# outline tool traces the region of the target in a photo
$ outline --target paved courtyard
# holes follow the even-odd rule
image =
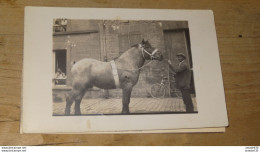
[[[181,98],[161,98],[157,99],[153,98],[131,98],[130,107],[130,113],[134,114],[151,113],[185,113],[185,106]],[[106,99],[99,98],[97,99],[83,99],[81,103],[81,111],[82,115],[95,114],[121,114],[122,106],[122,99],[114,99],[116,98]],[[53,115],[64,115],[64,111],[66,103],[64,99],[63,101],[57,102],[53,102]],[[197,110],[197,104],[195,98],[193,98],[193,102],[195,109],[196,112]],[[73,103],[71,110],[71,114],[74,114],[74,105]]]

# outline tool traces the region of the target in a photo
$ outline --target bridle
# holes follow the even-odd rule
[[[149,55],[151,60],[154,60],[155,59],[154,55],[158,50],[159,49],[155,49],[152,53],[150,53],[140,44],[139,46],[142,50],[142,55],[145,60],[147,59],[144,57],[144,53],[148,54]]]
[[[150,53],[140,44],[139,43],[139,48],[141,48],[142,54],[142,56],[144,60],[148,60],[144,57],[144,53],[148,54],[149,55],[151,60],[147,63],[137,69],[129,69],[129,71],[137,71],[142,69],[150,64],[154,61],[156,61],[153,59],[155,59],[154,55],[158,50],[159,49],[155,49],[152,53]],[[119,69],[121,68],[116,68]],[[123,69],[125,69],[124,67]]]

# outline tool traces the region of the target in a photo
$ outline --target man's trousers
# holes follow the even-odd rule
[[[190,89],[180,89],[180,90],[182,94],[182,98],[184,102],[184,103],[186,106],[186,112],[194,112],[194,107],[192,101],[192,99],[190,93]]]

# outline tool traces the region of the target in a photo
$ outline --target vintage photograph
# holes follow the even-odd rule
[[[101,20],[58,18],[53,19],[53,32],[52,36],[53,48],[53,75],[52,82],[53,116],[119,115],[150,114],[198,114],[194,76],[193,67],[190,34],[188,21],[134,20]]]

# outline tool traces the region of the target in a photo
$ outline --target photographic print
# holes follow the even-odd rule
[[[77,20],[60,18],[53,21],[53,72],[54,76],[53,81],[53,116],[70,115],[113,114],[159,114],[170,113],[174,114],[191,113],[197,113],[197,107],[192,66],[192,58],[190,44],[188,21],[184,21],[132,20]]]
[[[213,12],[209,10],[167,10],[143,9],[74,8],[37,7],[26,7],[25,11],[22,102],[21,111],[21,133],[155,133],[178,132],[224,132],[228,123],[225,99],[214,20]]]

